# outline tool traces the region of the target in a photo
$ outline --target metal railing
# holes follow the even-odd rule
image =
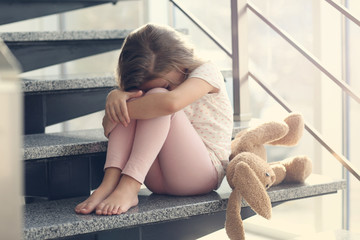
[[[240,16],[246,14],[246,10],[248,9],[258,17],[292,46],[317,68],[342,89],[342,91],[352,98],[358,103],[360,104],[360,95],[356,93],[350,86],[330,72],[320,61],[303,47],[295,41],[292,37],[266,17],[251,3],[245,0],[231,0],[232,14],[232,21],[238,21]],[[293,111],[286,102],[277,94],[273,91],[262,81],[249,71],[241,74],[246,77],[240,78],[238,69],[234,69],[234,63],[233,66],[233,77],[234,99],[234,112],[241,107],[238,102],[240,99],[240,82],[244,82],[248,80],[247,78],[250,77],[256,82],[271,96],[283,107],[289,112]],[[355,168],[348,159],[341,154],[337,153],[320,135],[315,129],[307,124],[305,124],[305,129],[326,149],[354,176],[360,181],[360,171]],[[220,40],[197,19],[176,0],[170,0],[174,5],[176,7],[182,12],[197,26],[218,46],[230,57],[236,62],[238,57],[235,53],[230,53],[229,48],[224,45]],[[360,21],[349,11],[345,8],[331,0],[325,0],[332,6],[341,13],[360,27]],[[234,35],[234,27],[232,30],[232,38],[238,38],[240,33],[236,32]],[[243,6],[245,2],[246,7],[239,8],[239,1]],[[233,40],[233,44],[237,42]],[[240,65],[239,61],[236,65]]]
[[[333,74],[314,56],[310,53],[293,39],[288,34],[275,24],[272,22],[267,18],[253,5],[249,3],[248,4],[248,9],[250,10],[257,16],[272,29],[277,33],[286,41],[291,45],[300,53],[307,59],[316,67],[327,76],[344,91],[357,102],[360,103],[360,95],[356,94],[352,88],[349,85],[342,81]]]
[[[339,154],[335,151],[333,149],[324,139],[319,132],[316,131],[314,127],[310,126],[309,124],[305,122],[305,129],[326,149],[348,170],[350,172],[360,181],[360,177],[359,173],[360,173],[355,167],[346,157],[341,154]],[[290,106],[280,95],[276,94],[274,90],[273,90],[256,76],[252,73],[250,71],[249,75],[254,81],[258,83],[258,85],[262,87],[269,95],[273,97],[273,99],[277,101],[285,110],[289,112],[289,113],[294,111],[293,110]]]
[[[293,40],[287,33],[277,26],[267,18],[258,10],[250,3],[248,3],[248,9],[250,10],[272,29],[277,33],[307,59],[316,67],[327,76],[335,83],[349,96],[353,98],[356,102],[360,104],[360,95],[356,94],[352,88],[347,84],[343,81],[340,80],[332,74],[330,72],[327,68],[325,68],[321,62],[313,56],[308,51]],[[360,171],[355,168],[348,159],[341,154],[337,153],[320,135],[316,130],[308,125],[305,125],[305,129],[326,149],[354,176],[360,181]],[[291,110],[282,99],[275,95],[273,91],[261,81],[257,78],[251,73],[248,74],[264,89],[282,106],[288,111],[292,111]],[[360,22],[353,15],[343,9],[340,11],[346,15],[344,16],[351,16],[351,18],[355,23]],[[332,7],[336,5],[336,9],[341,7],[337,4],[336,4],[330,0],[325,0],[330,3],[331,3]]]
[[[232,58],[232,54],[230,49],[219,39],[218,39],[214,33],[203,24],[202,24],[200,20],[198,19],[188,10],[179,2],[181,1],[174,0],[170,0],[171,3],[179,10],[192,22],[205,34],[221,49],[231,58]]]

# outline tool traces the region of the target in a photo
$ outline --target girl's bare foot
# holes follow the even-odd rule
[[[117,215],[125,212],[132,207],[138,205],[138,193],[142,184],[131,177],[124,174],[121,178],[119,183],[115,190],[103,201],[97,205],[96,210],[96,214],[101,215]]]
[[[114,190],[119,182],[121,174],[121,170],[117,168],[106,168],[104,178],[100,186],[93,192],[91,196],[84,201],[79,204],[75,207],[75,212],[79,214],[88,214],[94,211],[98,204],[100,203],[110,195]]]

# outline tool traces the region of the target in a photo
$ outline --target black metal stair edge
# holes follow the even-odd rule
[[[90,7],[102,4],[112,3],[115,4],[119,1],[124,1],[122,0],[59,0],[2,0],[0,3],[0,25],[41,17],[53,14],[62,13],[74,10]]]
[[[102,87],[100,88],[96,88],[74,89],[65,91],[35,92],[28,94],[24,94],[24,112],[25,134],[45,133],[45,127],[96,112],[104,110],[106,97],[112,87]]]
[[[98,54],[120,49],[125,38],[130,32],[130,30],[100,30],[96,31],[75,31],[53,32],[24,32],[0,33],[0,38],[2,38],[21,65],[24,72],[33,70],[58,64]]]

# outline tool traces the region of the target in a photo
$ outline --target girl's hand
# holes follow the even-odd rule
[[[127,102],[129,99],[139,97],[143,95],[143,91],[125,92],[121,90],[116,89],[114,90],[113,90],[108,94],[106,102],[105,113],[108,119],[115,123],[119,123],[123,124],[123,126],[127,127],[127,126],[130,121],[130,120],[127,107]]]
[[[107,117],[107,116],[106,114],[103,118],[102,124],[103,126],[105,138],[106,136],[108,139],[111,132],[115,127],[117,124],[117,123],[110,121]]]

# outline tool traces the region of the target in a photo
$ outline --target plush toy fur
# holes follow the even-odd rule
[[[293,113],[287,116],[283,122],[267,122],[253,128],[246,129],[238,133],[232,143],[231,150],[230,162],[227,168],[227,180],[230,186],[233,190],[228,201],[225,226],[227,234],[231,240],[240,240],[245,239],[244,228],[240,214],[241,206],[241,199],[244,198],[251,208],[258,214],[267,219],[271,219],[271,201],[266,191],[269,187],[280,184],[282,182],[290,182],[303,183],[310,174],[312,170],[312,164],[310,159],[305,156],[292,157],[279,162],[267,163],[267,158],[264,144],[274,145],[293,146],[297,144],[302,135],[304,127],[304,122],[301,114]]]

